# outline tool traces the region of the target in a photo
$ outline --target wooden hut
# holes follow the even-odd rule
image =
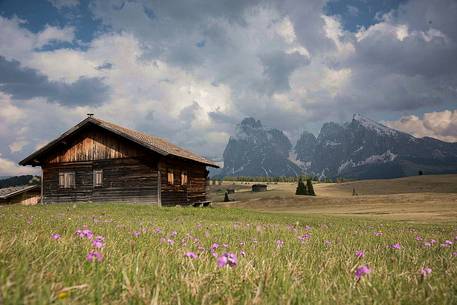
[[[162,205],[186,205],[206,201],[207,167],[218,167],[215,163],[189,151],[172,144],[164,139],[117,125],[94,117],[90,116],[51,142],[21,161],[20,165],[42,166],[42,198],[44,203],[61,202],[138,202]]]
[[[0,204],[17,204],[30,205],[34,205],[40,202],[40,189],[39,185],[26,185],[24,186],[19,186],[3,188],[0,189]]]
[[[263,192],[267,191],[267,185],[265,184],[253,184],[252,187],[252,192]]]

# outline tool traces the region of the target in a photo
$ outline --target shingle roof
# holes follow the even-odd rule
[[[94,117],[89,117],[66,132],[59,137],[20,162],[21,165],[26,165],[40,154],[53,146],[80,128],[89,123],[97,125],[101,127],[133,141],[164,156],[171,155],[190,160],[213,167],[219,167],[217,164],[188,150],[179,147],[159,137],[154,136],[138,131],[126,128],[107,121],[102,120]]]
[[[22,194],[22,193],[31,190],[40,188],[39,187],[39,185],[25,185],[23,186],[8,187],[6,188],[0,188],[0,199],[6,199],[15,195]]]

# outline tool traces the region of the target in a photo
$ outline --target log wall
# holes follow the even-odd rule
[[[45,203],[62,202],[106,202],[157,203],[157,163],[143,159],[129,158],[124,159],[106,160],[71,163],[62,163],[43,168],[44,184],[43,193]],[[59,172],[75,172],[75,188],[59,188]],[[101,187],[94,187],[93,176],[93,170],[103,170],[103,180]]]
[[[174,205],[179,204],[184,205],[206,200],[206,191],[207,175],[206,166],[192,162],[188,162],[181,160],[169,158],[164,158],[159,163],[159,169],[161,173],[161,199],[162,205]],[[186,171],[188,176],[188,181],[187,185],[181,185],[181,171]],[[168,176],[167,174],[169,169],[174,170],[174,182],[172,186],[168,182]]]

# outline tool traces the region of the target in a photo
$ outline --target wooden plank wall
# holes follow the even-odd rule
[[[108,201],[117,202],[128,202],[133,203],[137,202],[146,203],[157,203],[157,186],[158,180],[157,163],[146,160],[129,158],[123,159],[99,161],[94,161],[93,170],[103,169],[103,187],[94,187],[93,191],[92,200],[98,202],[104,202]]]
[[[72,163],[58,164],[43,168],[44,182],[44,187],[43,194],[45,203],[62,202],[104,202],[157,203],[157,163],[135,158]],[[59,187],[58,177],[60,172],[70,172],[75,171],[75,188],[65,189]],[[103,187],[94,187],[93,182],[93,169],[99,170],[103,170]]]
[[[207,175],[206,166],[193,162],[169,158],[167,158],[160,161],[159,166],[161,173],[161,187],[162,195],[161,193],[162,205],[174,205],[178,204],[183,205],[206,200],[206,187]],[[183,170],[187,171],[188,177],[188,185],[180,185],[181,179],[181,171]],[[174,170],[174,184],[169,186],[167,178],[168,177],[167,173],[169,168]]]
[[[93,126],[91,129],[81,131],[81,132],[73,137],[66,145],[66,147],[52,153],[45,163],[51,163],[55,164],[59,163],[68,162],[87,161],[113,159],[133,157],[137,157],[145,154],[145,150],[132,143],[130,143],[119,136],[106,131],[98,127]]]

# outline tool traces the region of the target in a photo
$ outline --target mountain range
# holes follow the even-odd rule
[[[385,126],[356,113],[351,122],[341,124],[330,122],[323,125],[317,137],[307,131],[303,132],[294,146],[281,130],[264,127],[261,122],[252,118],[246,118],[236,126],[235,133],[230,138],[223,154],[224,166],[217,176],[293,176],[304,174],[326,178],[374,179],[379,178],[393,178],[405,176],[417,175],[420,171],[427,174],[457,173],[457,143],[444,142],[430,137],[418,138],[406,133]]]

